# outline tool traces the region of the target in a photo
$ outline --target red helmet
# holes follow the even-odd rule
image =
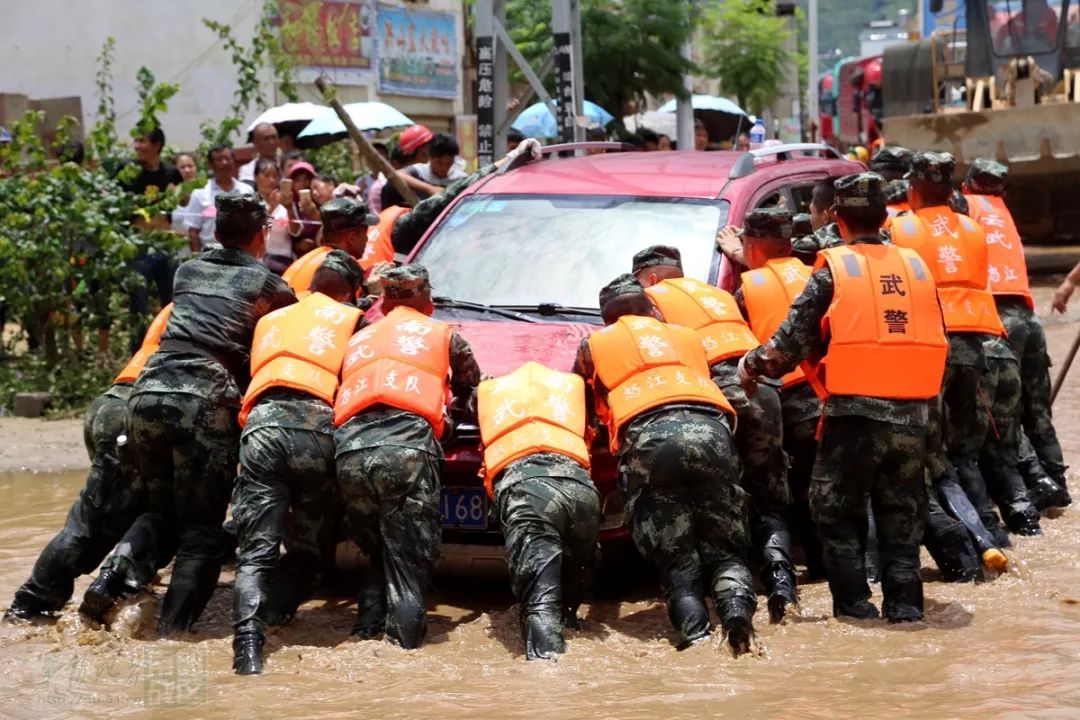
[[[411,155],[432,139],[433,135],[432,131],[423,125],[412,125],[404,130],[401,134],[399,140],[399,146],[404,153]]]

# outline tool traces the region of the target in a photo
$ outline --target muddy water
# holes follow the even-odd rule
[[[1013,573],[977,587],[943,585],[927,570],[927,622],[895,628],[883,622],[841,623],[829,617],[829,596],[825,584],[804,585],[802,616],[780,627],[769,627],[759,611],[761,656],[732,659],[715,643],[675,652],[663,608],[643,587],[630,602],[601,601],[586,607],[584,629],[569,632],[569,653],[556,664],[524,663],[511,598],[501,586],[445,587],[433,598],[429,642],[420,652],[403,652],[379,642],[347,640],[354,605],[345,593],[331,593],[308,604],[293,623],[269,638],[268,674],[258,678],[236,678],[230,672],[229,613],[231,575],[227,574],[197,630],[187,642],[133,639],[153,636],[141,618],[152,617],[156,602],[151,597],[121,612],[114,634],[83,626],[70,606],[56,622],[30,627],[0,626],[0,715],[6,718],[238,717],[246,718],[375,716],[461,718],[494,717],[636,718],[717,716],[822,718],[900,713],[900,717],[1077,717],[1080,712],[1080,512],[1047,521],[1045,537],[1016,541]],[[52,476],[6,475],[0,481],[0,595],[5,605],[82,482],[79,473]]]

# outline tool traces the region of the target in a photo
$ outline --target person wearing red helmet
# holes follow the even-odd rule
[[[407,159],[407,164],[425,163],[429,161],[429,145],[434,136],[433,132],[425,126],[417,124],[407,128],[401,133],[398,145]]]

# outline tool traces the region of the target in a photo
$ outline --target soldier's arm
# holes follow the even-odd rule
[[[469,343],[454,331],[451,336],[450,349],[450,362],[451,376],[450,385],[453,398],[449,409],[451,417],[457,423],[476,422],[476,390],[481,380],[481,371]]]
[[[823,337],[821,323],[832,301],[834,286],[830,268],[823,267],[812,274],[804,290],[794,301],[788,316],[769,341],[749,352],[745,359],[745,368],[752,377],[764,376],[772,378],[780,378],[793,370],[799,363],[808,358],[823,356],[827,339]]]
[[[270,274],[265,283],[262,296],[266,298],[268,307],[263,314],[265,314],[297,302],[296,295],[286,282],[279,276],[274,274]]]
[[[433,222],[460,194],[483,178],[495,172],[504,165],[514,161],[526,154],[526,162],[540,157],[540,145],[536,140],[526,139],[519,147],[494,163],[485,166],[474,173],[452,183],[440,193],[418,203],[411,212],[398,218],[394,226],[391,238],[395,253],[405,255],[409,254]]]
[[[733,296],[737,306],[744,320],[749,321],[749,316],[745,300],[745,296],[742,288],[740,287],[733,292]]]
[[[595,368],[587,338],[582,340],[577,353],[572,371],[584,379],[585,383],[585,399],[587,423],[587,428],[586,432],[587,438],[594,438],[602,429],[596,410],[596,392],[604,392],[603,387],[596,388]]]

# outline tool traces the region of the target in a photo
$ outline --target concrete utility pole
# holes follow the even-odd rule
[[[584,115],[583,73],[581,47],[580,9],[578,0],[551,0],[552,16],[551,28],[553,36],[555,57],[556,95],[558,102],[557,124],[562,142],[583,141],[585,129],[576,122],[576,117]]]
[[[784,75],[784,81],[780,94],[772,108],[782,131],[786,122],[798,123],[800,119],[800,98],[797,54],[798,50],[797,24],[795,12],[797,6],[793,0],[774,0],[774,10],[776,17],[783,19],[788,33],[785,43],[785,48],[791,58],[792,66]],[[774,122],[765,124],[768,137],[773,137]],[[781,136],[782,140],[793,141],[799,138]]]
[[[676,139],[677,147],[681,150],[689,150],[694,148],[694,120],[692,104],[692,96],[694,87],[692,74],[686,73],[682,79],[687,96],[685,100],[677,99],[676,106],[676,124],[677,135]],[[681,57],[692,62],[692,42],[693,34],[696,28],[696,6],[694,0],[688,0],[689,10],[690,31],[680,50]]]
[[[808,89],[807,128],[816,128],[812,137],[808,136],[808,140],[815,141],[820,137],[820,130],[817,126],[819,119],[818,53],[818,0],[809,0],[808,11]]]

